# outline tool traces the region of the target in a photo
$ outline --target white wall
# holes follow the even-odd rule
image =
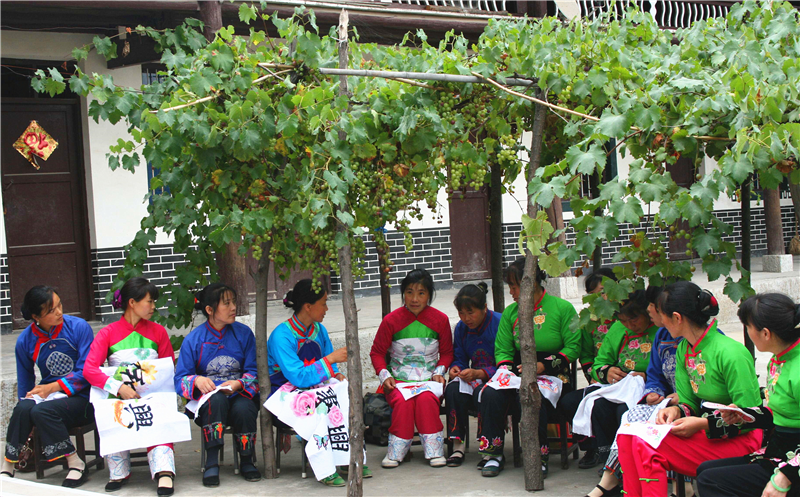
[[[129,243],[139,228],[141,220],[146,214],[147,205],[144,200],[147,190],[146,164],[143,160],[134,174],[120,169],[112,172],[108,167],[105,155],[118,138],[130,139],[124,122],[113,125],[103,121],[96,123],[88,115],[88,99],[81,99],[82,131],[90,241],[92,248],[105,248],[118,247]],[[71,49],[91,42],[93,35],[32,32],[1,30],[0,44],[3,57],[23,59],[56,61],[71,60]],[[80,64],[85,73],[110,74],[117,85],[137,88],[141,87],[141,65],[136,65],[118,69],[109,70],[104,59],[91,51],[89,58]],[[169,243],[171,238],[159,233],[156,243]],[[5,236],[3,236],[0,251],[5,252]]]

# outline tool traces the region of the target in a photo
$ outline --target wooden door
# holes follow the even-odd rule
[[[93,319],[91,279],[84,178],[80,132],[76,101],[19,99],[3,99],[0,144],[2,148],[2,173],[0,180],[2,187],[13,319],[15,328],[24,324],[20,312],[20,306],[28,289],[36,285],[48,285],[57,288],[63,303],[64,312],[88,319]],[[36,120],[59,144],[47,161],[39,160],[41,169],[37,170],[12,146],[32,120]]]
[[[477,191],[470,189],[465,193],[458,192],[454,193],[449,206],[451,253],[452,260],[453,281],[465,281],[491,278],[491,258],[489,213],[487,188]]]

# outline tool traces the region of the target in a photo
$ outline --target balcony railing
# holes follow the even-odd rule
[[[694,22],[714,17],[725,17],[734,2],[710,2],[667,0],[641,1],[631,0],[616,1],[606,0],[576,0],[580,7],[582,16],[594,19],[603,13],[613,10],[617,16],[621,14],[631,5],[635,4],[643,11],[650,13],[663,29],[675,29],[688,27]]]

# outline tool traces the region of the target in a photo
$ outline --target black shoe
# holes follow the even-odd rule
[[[256,467],[251,463],[241,464],[240,472],[245,480],[249,482],[256,482],[261,480],[262,476]]]
[[[164,487],[158,486],[157,491],[157,495],[164,495],[162,496],[172,495],[174,492],[174,474],[168,473],[164,473],[166,474],[161,474],[158,478],[166,477],[170,478],[173,483],[172,487]]]
[[[477,470],[482,470],[486,463],[487,463],[488,459],[484,458],[477,463]]]
[[[125,485],[128,481],[128,478],[120,480],[110,480],[105,486],[105,492],[112,492],[120,490],[124,484]]]
[[[214,465],[205,468],[203,475],[202,482],[203,486],[208,487],[217,487],[220,485],[219,474],[219,464]],[[215,474],[207,475],[211,469],[210,472]]]
[[[62,483],[62,487],[71,488],[75,488],[79,487],[87,481],[88,476],[85,472],[87,468],[80,469],[76,468],[69,468],[69,471],[78,471],[81,475],[79,479],[65,479]]]
[[[598,484],[596,487],[602,491],[601,497],[618,497],[622,493],[622,486],[618,485],[608,490],[604,488]],[[588,493],[587,495],[586,497],[588,497]]]
[[[598,451],[594,449],[589,449],[584,455],[578,462],[578,467],[581,469],[590,469],[595,467],[603,462],[600,455]]]

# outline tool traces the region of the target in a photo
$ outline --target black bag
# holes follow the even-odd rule
[[[364,423],[366,428],[365,433],[365,442],[381,446],[388,446],[389,428],[391,424],[391,419],[392,409],[386,400],[384,394],[372,393],[367,393],[364,398]]]

